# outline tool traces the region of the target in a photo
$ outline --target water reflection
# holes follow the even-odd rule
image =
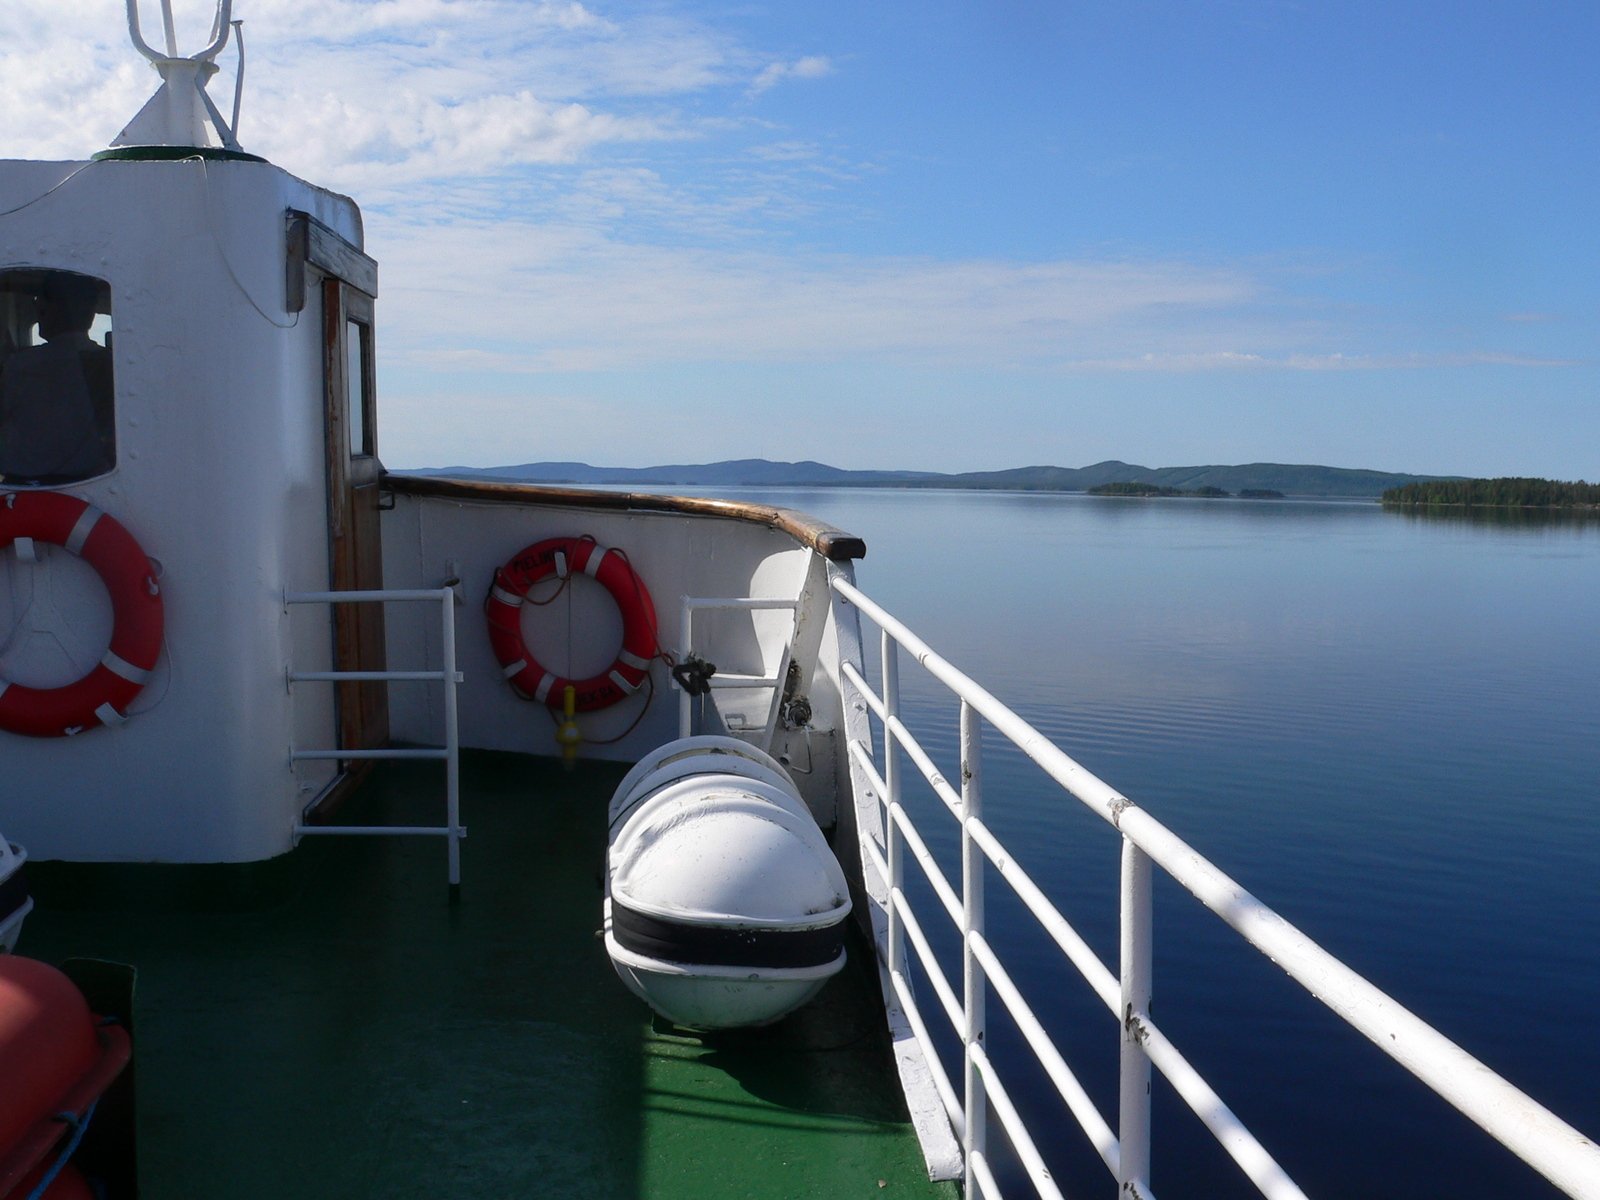
[[[862,587],[1076,758],[1159,817],[1285,916],[1583,1130],[1600,1130],[1600,917],[1595,866],[1600,854],[1600,710],[1592,700],[1600,653],[1592,599],[1600,590],[1600,521],[1589,515],[1523,510],[1390,510],[1371,502],[1146,500],[1062,494],[810,489],[737,494],[804,509],[867,540]],[[1240,956],[1186,897],[1157,892],[1158,1004],[1181,1042],[1315,1195],[1448,1195],[1458,1200],[1551,1195],[1439,1105],[1414,1094],[1399,1070],[1357,1044],[1259,962]],[[1108,827],[1040,783],[1037,770],[985,737],[986,818],[1108,958],[1113,954],[1116,842]],[[1238,1194],[1232,1167],[1204,1168],[1201,1143],[1162,1113],[1157,1186],[1175,1198]],[[955,706],[902,661],[906,718],[948,774],[956,761]],[[1003,961],[1017,960],[1023,990],[1061,1006],[1049,956],[996,931]],[[1093,1072],[1104,1042],[1086,1038],[1081,1051],[1098,1098],[1113,1112],[1116,1098]],[[1021,1085],[1021,1104],[1053,1101],[1048,1085]]]
[[[1381,506],[1384,512],[1401,516],[1414,522],[1544,530],[1552,529],[1600,527],[1600,508],[1528,508],[1465,506],[1422,506],[1386,503]]]

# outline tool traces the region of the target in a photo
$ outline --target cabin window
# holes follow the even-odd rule
[[[371,327],[366,323],[352,319],[347,321],[346,338],[346,398],[349,450],[352,457],[373,455],[375,451],[372,434],[372,344]]]
[[[44,269],[0,270],[0,486],[69,484],[107,473],[115,464],[114,399],[111,342],[110,288],[105,281],[78,273]]]

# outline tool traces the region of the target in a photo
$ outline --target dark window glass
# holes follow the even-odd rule
[[[347,409],[350,455],[355,456],[371,455],[373,451],[368,418],[371,404],[369,393],[371,361],[370,326],[350,319],[347,323],[346,357]]]
[[[0,272],[0,485],[65,485],[107,473],[115,464],[114,407],[109,286],[102,280],[71,272],[42,269],[16,269]]]

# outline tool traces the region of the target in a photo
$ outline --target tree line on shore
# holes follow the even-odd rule
[[[1600,506],[1600,484],[1519,477],[1435,480],[1386,489],[1380,498],[1385,505],[1487,507],[1588,508]]]

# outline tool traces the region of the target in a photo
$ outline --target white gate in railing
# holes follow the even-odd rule
[[[451,586],[438,589],[348,590],[284,594],[285,605],[379,602],[430,602],[440,605],[441,664],[439,670],[363,670],[287,671],[289,684],[305,682],[440,682],[443,686],[444,745],[436,748],[318,749],[291,749],[291,761],[432,760],[444,762],[446,779],[446,823],[441,826],[357,826],[296,823],[295,837],[340,835],[357,836],[441,836],[446,838],[448,881],[454,895],[460,884],[460,842],[467,833],[459,818],[459,747],[456,686],[463,681],[456,664],[455,629],[456,591]]]
[[[873,797],[878,820],[858,824],[879,949],[890,985],[917,1039],[963,1153],[964,1183],[969,1200],[1000,1196],[985,1141],[988,1111],[995,1113],[1040,1197],[1063,1196],[985,1049],[986,1003],[992,996],[1004,1006],[1125,1197],[1149,1200],[1151,1065],[1158,1069],[1262,1194],[1274,1200],[1304,1198],[1301,1191],[1152,1020],[1152,882],[1157,866],[1329,1008],[1569,1196],[1600,1199],[1600,1148],[1365,980],[1259,901],[1143,810],[1089,772],[932,649],[838,572],[829,581],[837,597],[873,622],[881,632],[881,695],[849,662],[843,666],[845,703],[861,702],[875,715],[884,743],[883,768],[879,769],[870,737],[851,736],[848,747],[856,791]],[[1110,971],[984,824],[980,746],[985,722],[1121,834],[1120,975]],[[1118,1021],[1121,1040],[1119,1102],[1115,1132],[1085,1091],[996,955],[984,929],[986,874],[999,874]],[[903,649],[960,700],[960,790],[945,778],[899,716],[899,661]],[[902,804],[899,749],[911,760],[961,827],[960,889],[946,877]],[[920,917],[907,902],[904,875],[907,853],[921,869],[962,941],[962,977],[958,991],[937,962]],[[960,1092],[940,1063],[903,960],[907,946],[915,953],[948,1022],[964,1047]],[[839,624],[855,627],[848,612]]]

